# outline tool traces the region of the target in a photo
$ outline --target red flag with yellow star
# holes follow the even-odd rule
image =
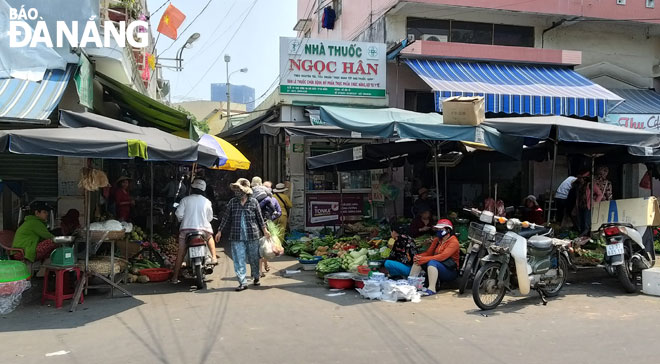
[[[182,24],[186,17],[182,12],[172,5],[170,3],[161,18],[157,31],[162,34],[174,40],[178,39],[177,38],[177,31],[178,27]]]

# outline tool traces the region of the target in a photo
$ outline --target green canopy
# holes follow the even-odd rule
[[[124,85],[109,77],[97,72],[97,79],[117,102],[123,110],[129,113],[135,119],[147,126],[153,126],[170,132],[181,131],[190,131],[190,122],[186,114],[170,107],[134,90],[128,86]]]

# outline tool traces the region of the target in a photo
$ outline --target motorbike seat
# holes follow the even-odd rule
[[[528,239],[528,246],[535,249],[540,250],[546,250],[551,249],[553,245],[552,240],[552,239],[546,236],[536,235],[537,236],[533,236]]]
[[[548,228],[540,226],[535,228],[530,228],[521,230],[518,234],[526,239],[528,239],[536,235],[541,235],[546,234],[549,230],[549,228]]]

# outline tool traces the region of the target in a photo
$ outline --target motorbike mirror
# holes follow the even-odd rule
[[[179,208],[177,207],[181,204],[177,203],[173,203],[173,207],[175,208]]]

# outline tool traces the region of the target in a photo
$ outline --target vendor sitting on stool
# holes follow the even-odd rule
[[[388,260],[385,261],[384,266],[391,277],[408,277],[413,263],[413,258],[417,253],[417,248],[414,240],[405,234],[405,229],[401,226],[394,226],[391,230],[391,237],[395,240]]]
[[[430,296],[436,294],[436,286],[438,279],[442,282],[449,282],[455,280],[458,276],[458,271],[460,248],[459,241],[453,233],[453,226],[450,220],[444,219],[440,219],[434,227],[437,235],[428,250],[413,257],[414,264],[411,269],[410,276],[418,276],[422,269],[426,266],[428,277],[428,287],[423,292],[423,296]]]
[[[522,215],[522,220],[539,225],[545,224],[544,214],[542,209],[539,205],[534,195],[528,195],[524,200],[524,207]]]
[[[55,236],[48,231],[46,223],[48,219],[50,207],[42,203],[35,203],[30,207],[34,214],[25,217],[24,221],[17,230],[11,247],[24,249],[24,253],[17,253],[12,257],[17,260],[21,260],[25,259],[31,262],[42,261],[49,257],[52,252],[57,246],[51,239]]]
[[[425,209],[418,213],[411,223],[409,229],[409,233],[411,237],[416,238],[423,235],[432,233],[433,223],[431,217],[431,210]]]

